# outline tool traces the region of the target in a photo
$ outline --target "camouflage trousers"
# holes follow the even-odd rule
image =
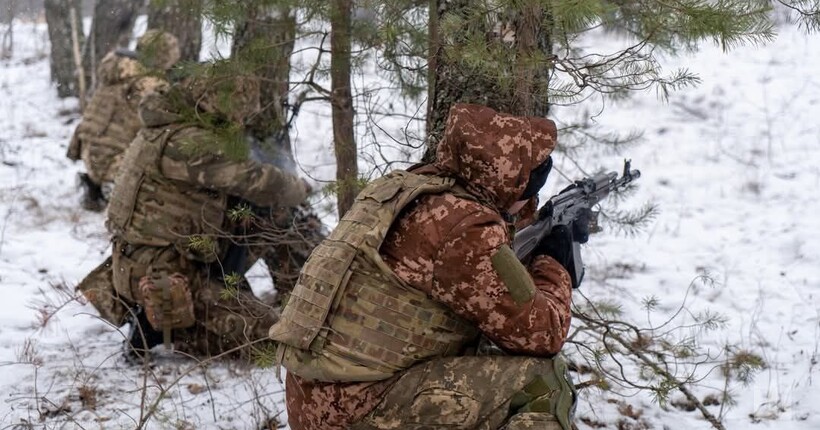
[[[445,428],[462,429],[516,429],[570,430],[575,403],[575,391],[564,360],[559,357],[552,359],[509,356],[476,356],[437,359],[414,367],[404,372],[385,393],[377,407],[357,423],[350,427],[354,430],[391,429],[424,430]]]
[[[247,283],[240,283],[238,288],[226,289],[225,285],[213,276],[208,265],[187,260],[180,256],[173,247],[130,246],[114,242],[114,254],[93,271],[79,284],[78,288],[104,319],[118,327],[124,323],[129,310],[144,304],[138,287],[140,279],[147,274],[148,267],[159,266],[171,273],[180,273],[188,278],[192,297],[196,322],[192,327],[172,330],[173,345],[177,351],[199,357],[210,357],[228,352],[232,355],[249,355],[255,347],[264,348],[266,344],[272,347],[272,341],[267,340],[268,328],[278,320],[279,310],[257,299],[247,287]]]
[[[92,181],[99,185],[106,183],[113,183],[120,168],[126,144],[121,148],[112,148],[107,146],[86,142],[81,149],[81,158],[85,165],[87,174]]]

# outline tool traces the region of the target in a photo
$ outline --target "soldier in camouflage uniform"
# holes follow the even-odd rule
[[[118,326],[124,322],[127,314],[136,315],[131,324],[139,328],[130,339],[130,346],[139,353],[170,337],[176,350],[197,356],[210,356],[230,351],[248,353],[248,343],[266,338],[267,330],[277,319],[278,311],[258,300],[246,286],[241,273],[226,273],[225,261],[230,242],[226,236],[231,228],[229,199],[240,198],[260,206],[275,208],[295,206],[305,201],[309,188],[305,181],[272,165],[234,157],[227,153],[225,144],[235,143],[228,131],[237,131],[241,140],[241,124],[259,109],[259,83],[253,78],[234,77],[230,79],[196,78],[145,96],[139,108],[143,127],[125,153],[122,163],[123,169],[112,192],[107,224],[114,236],[113,257],[81,282],[79,288],[105,319]]]
[[[570,429],[576,396],[563,359],[558,354],[566,338],[570,323],[571,280],[565,267],[568,248],[564,230],[552,234],[539,246],[532,261],[519,262],[511,249],[511,216],[533,200],[552,166],[549,156],[556,144],[556,127],[549,119],[504,115],[486,107],[460,104],[452,107],[435,163],[394,172],[370,183],[331,234],[310,256],[278,323],[271,328],[270,336],[279,342],[278,360],[287,368],[286,393],[290,427],[294,430],[350,429]],[[477,349],[506,352],[492,355],[475,351],[480,339],[488,339],[498,347]]]
[[[82,205],[86,210],[103,211],[105,204],[102,189],[103,184],[112,184],[119,169],[123,153],[141,127],[138,115],[138,104],[144,95],[167,83],[164,74],[181,58],[177,39],[173,35],[155,30],[149,30],[138,40],[136,53],[119,49],[111,52],[102,59],[97,71],[97,75],[100,83],[84,112],[82,120],[75,130],[69,146],[67,157],[74,161],[82,159],[87,171],[79,175],[83,191]]]

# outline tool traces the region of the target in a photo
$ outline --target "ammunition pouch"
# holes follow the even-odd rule
[[[151,267],[147,275],[142,277],[139,283],[139,289],[143,298],[145,314],[151,326],[156,330],[181,329],[193,326],[196,321],[194,314],[193,300],[187,277],[177,272],[169,274],[166,270],[157,270]]]
[[[115,241],[113,253],[113,284],[118,294],[129,302],[137,304],[143,304],[144,300],[142,292],[139,286],[142,278],[149,274],[149,267],[160,269],[174,269],[167,271],[175,272],[180,270],[187,273],[187,269],[191,263],[181,256],[173,246],[160,247],[133,245],[120,241]]]

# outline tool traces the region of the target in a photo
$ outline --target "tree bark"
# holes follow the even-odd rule
[[[331,7],[331,97],[334,145],[337,164],[336,178],[337,182],[337,206],[339,218],[351,207],[358,192],[358,178],[357,149],[354,132],[354,116],[351,86],[351,22],[352,0],[332,0]]]
[[[148,7],[148,28],[162,30],[172,34],[177,37],[179,41],[182,61],[198,61],[202,43],[202,0],[150,0]]]
[[[115,49],[128,46],[138,11],[142,2],[131,0],[97,0],[94,8],[92,26],[89,36],[89,41],[86,45],[84,55],[89,74],[96,75],[96,68],[100,61],[106,54]],[[96,83],[95,75],[91,82]]]
[[[296,27],[295,17],[288,9],[268,7],[259,7],[249,9],[247,18],[237,26],[232,47],[232,57],[249,65],[255,75],[259,77],[262,83],[260,99],[262,110],[247,126],[252,135],[262,141],[269,141],[277,146],[276,150],[291,154],[290,138],[287,130],[290,60],[294,47]]]
[[[297,173],[289,137],[288,110],[290,63],[296,35],[296,17],[288,7],[257,6],[249,8],[243,21],[236,24],[231,58],[244,70],[248,70],[261,79],[260,104],[263,109],[246,124],[246,129],[254,138],[251,150],[252,156],[261,158],[263,162],[271,163]],[[251,254],[260,253],[274,282],[278,297],[284,298],[293,290],[301,269],[310,253],[325,237],[318,217],[307,202],[297,207],[276,209],[267,213],[268,217],[260,225],[262,232],[258,245],[251,248]],[[256,217],[263,217],[266,212],[257,212]]]
[[[81,0],[45,0],[45,13],[51,45],[50,68],[52,82],[56,83],[58,96],[64,98],[78,95],[79,86],[77,81],[75,63],[73,55],[70,10],[74,7],[80,17],[81,5]],[[79,34],[83,36],[81,28]]]
[[[547,93],[550,69],[533,58],[551,58],[551,43],[548,29],[542,28],[548,17],[547,12],[540,6],[544,2],[534,1],[522,2],[519,9],[488,12],[494,18],[469,23],[470,28],[455,29],[454,34],[446,34],[439,24],[452,16],[470,16],[477,3],[466,0],[430,0],[429,39],[430,50],[428,83],[427,150],[423,158],[427,162],[434,160],[436,146],[443,132],[449,109],[454,103],[472,103],[485,105],[499,111],[516,115],[547,116],[549,108]],[[511,85],[495,78],[463,66],[458,55],[460,44],[466,43],[466,31],[482,31],[488,43],[501,44],[514,51],[511,74],[514,78]],[[487,22],[496,22],[491,29]]]

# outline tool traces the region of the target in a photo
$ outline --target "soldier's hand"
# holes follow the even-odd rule
[[[570,275],[572,284],[572,288],[578,288],[583,278],[583,265],[580,259],[580,253],[574,255],[573,248],[573,242],[584,243],[588,241],[590,233],[590,223],[593,217],[592,211],[586,208],[577,216],[575,221],[568,226],[562,225],[554,227],[550,234],[542,239],[533,251],[533,255],[547,255],[553,258],[567,270]]]
[[[565,268],[569,268],[571,263],[572,255],[572,248],[573,234],[572,229],[564,225],[558,225],[552,229],[551,233],[541,240],[533,251],[533,256],[542,255],[548,255],[554,259]]]

